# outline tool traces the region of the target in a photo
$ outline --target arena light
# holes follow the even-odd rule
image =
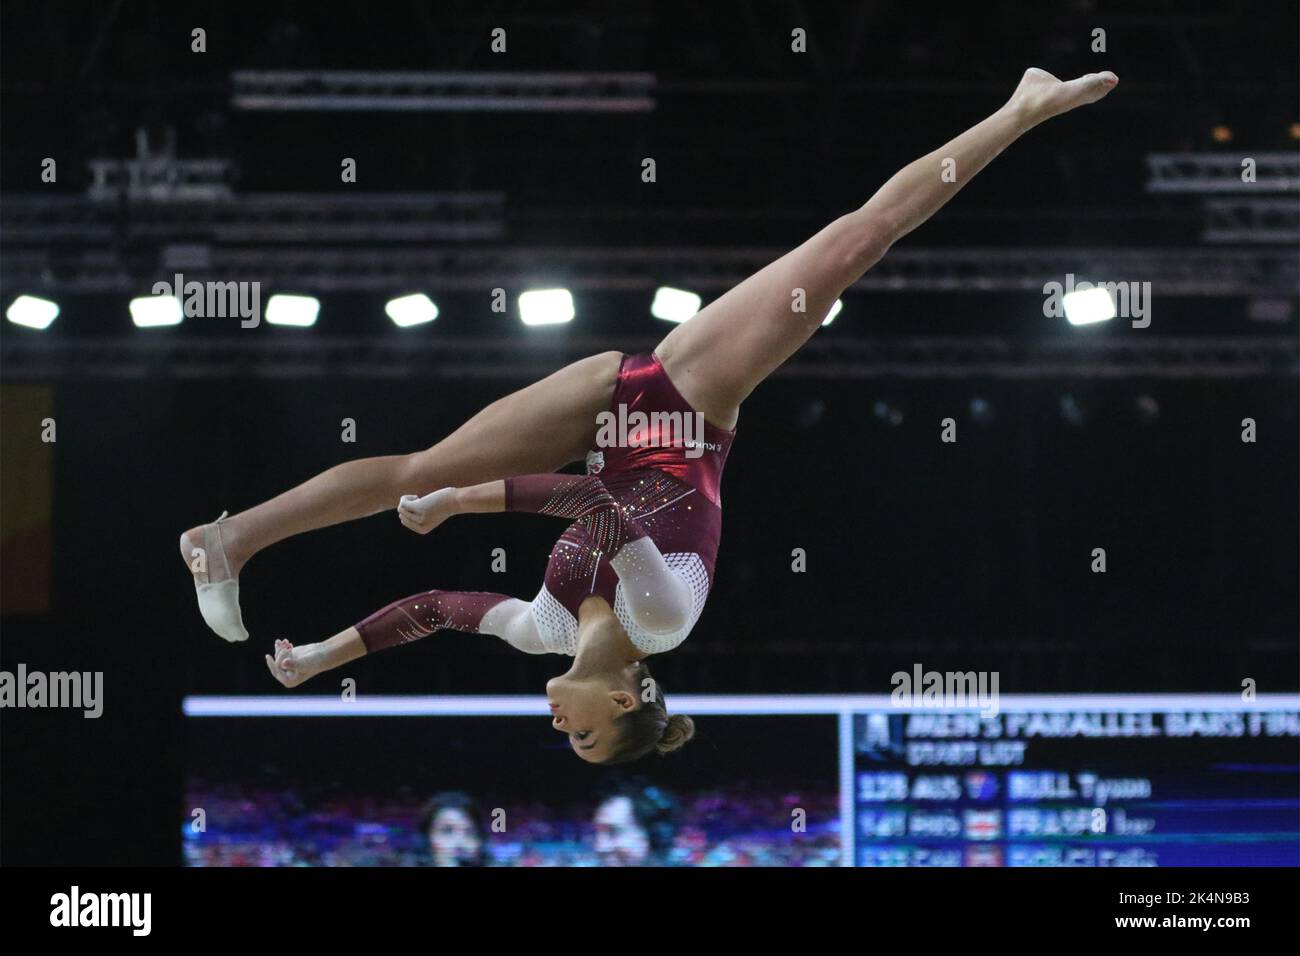
[[[990,425],[996,421],[996,410],[992,403],[981,396],[973,396],[970,402],[970,416],[972,420],[981,425]]]
[[[309,327],[314,325],[319,314],[320,302],[315,297],[289,294],[277,294],[270,297],[265,310],[265,318],[268,323],[274,325],[301,327]]]
[[[418,293],[390,299],[385,306],[385,312],[395,325],[404,328],[428,323],[437,318],[439,312],[435,304],[427,295]]]
[[[700,296],[689,291],[662,286],[657,288],[651,306],[651,314],[656,318],[675,323],[685,322],[699,311],[702,301]]]
[[[821,324],[822,327],[829,326],[842,310],[843,304],[841,299],[837,299],[831,308],[827,316]]]
[[[529,326],[561,324],[571,322],[575,315],[574,303],[570,290],[562,288],[533,290],[522,293],[519,297],[519,315],[522,322]]]
[[[180,300],[175,295],[159,295],[133,298],[128,305],[134,326],[141,328],[149,328],[179,325],[183,317]]]
[[[1092,287],[1084,289],[1077,289],[1067,293],[1061,298],[1068,323],[1076,326],[1096,323],[1112,319],[1117,315],[1115,305],[1108,291],[1100,287]]]
[[[891,427],[897,427],[902,424],[905,416],[902,409],[884,400],[875,400],[872,409],[872,414],[878,420]]]
[[[1134,403],[1139,421],[1145,425],[1151,425],[1160,419],[1160,405],[1158,400],[1148,393],[1142,393],[1135,398]]]
[[[5,313],[8,320],[18,325],[38,330],[46,330],[59,314],[59,306],[52,301],[29,295],[19,295],[11,304]]]
[[[1088,411],[1086,406],[1075,394],[1068,393],[1060,397],[1059,406],[1060,418],[1067,424],[1073,427],[1080,427],[1086,424],[1088,419]]]

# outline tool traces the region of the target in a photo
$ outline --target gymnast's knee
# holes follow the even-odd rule
[[[437,464],[438,452],[436,445],[430,448],[398,457],[393,475],[393,489],[400,494],[412,494],[423,495],[447,486],[447,482],[439,481]]]
[[[893,225],[878,214],[861,209],[842,217],[843,257],[847,271],[856,279],[871,268],[884,257],[897,237],[897,231]]]
[[[676,588],[672,594],[659,594],[648,600],[628,600],[628,610],[633,620],[639,628],[653,635],[662,635],[676,633],[690,624],[692,609],[692,595],[683,581],[679,593]]]

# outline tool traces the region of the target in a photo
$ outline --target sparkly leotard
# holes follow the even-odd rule
[[[600,417],[586,477],[558,473],[504,478],[505,509],[562,517],[572,522],[552,548],[542,589],[531,603],[488,592],[424,591],[388,605],[355,625],[369,652],[421,639],[441,629],[494,634],[526,653],[576,654],[579,607],[593,593],[607,600],[634,645],[645,654],[663,653],[682,643],[700,615],[711,584],[721,528],[720,479],[734,433],[711,425],[683,399],[654,354],[623,356],[610,409]]]
[[[610,561],[609,552],[597,546],[587,525],[580,520],[569,526],[551,551],[543,586],[531,607],[541,640],[551,653],[576,654],[578,607],[591,594],[602,596],[612,607],[633,643],[645,653],[663,653],[684,641],[702,611],[712,581],[721,528],[720,480],[734,432],[715,427],[694,411],[671,382],[657,356],[651,353],[623,357],[605,428],[597,433],[598,450],[588,457],[588,472],[597,475],[626,518],[633,520],[662,553],[669,568],[689,586],[692,606],[685,625],[669,633],[651,633],[640,626],[629,608],[625,588]]]

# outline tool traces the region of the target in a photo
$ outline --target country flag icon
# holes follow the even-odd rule
[[[1005,865],[1003,849],[999,846],[969,846],[965,848],[964,865],[968,867],[1001,867]]]
[[[997,794],[999,789],[997,776],[991,773],[978,771],[965,774],[965,787],[968,798],[980,801],[987,801],[993,799]]]
[[[968,840],[994,840],[1002,837],[1002,821],[1001,810],[966,810],[963,815],[965,835]]]

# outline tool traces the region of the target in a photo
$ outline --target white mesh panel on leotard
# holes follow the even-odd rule
[[[709,590],[709,580],[706,568],[698,555],[693,553],[668,553],[664,558],[670,570],[684,581],[690,590],[692,600],[689,618],[681,628],[665,634],[654,634],[639,626],[628,608],[622,583],[617,584],[614,611],[633,644],[645,654],[664,653],[678,646],[689,634],[702,612]],[[548,652],[576,656],[578,623],[574,615],[543,586],[532,603],[532,613],[540,637]]]
[[[614,611],[633,644],[645,654],[663,653],[677,647],[688,636],[703,610],[709,589],[709,579],[705,566],[697,553],[671,553],[663,556],[669,569],[686,583],[690,590],[691,606],[686,622],[677,630],[666,633],[651,633],[637,624],[628,606],[622,581],[617,585]]]
[[[576,656],[578,623],[574,615],[543,586],[532,603],[532,614],[538,633],[547,652],[572,656]]]

